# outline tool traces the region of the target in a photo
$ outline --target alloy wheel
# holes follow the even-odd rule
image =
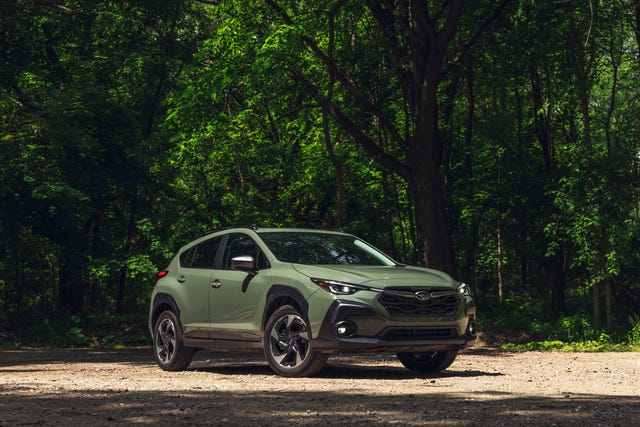
[[[162,320],[157,329],[156,336],[156,353],[159,360],[163,363],[169,363],[174,356],[176,349],[176,333],[175,326],[171,319],[167,318]]]
[[[270,343],[269,348],[274,361],[284,368],[289,369],[295,368],[301,365],[307,357],[309,348],[309,334],[306,323],[299,315],[287,314],[279,318],[273,325],[270,332],[269,339]]]

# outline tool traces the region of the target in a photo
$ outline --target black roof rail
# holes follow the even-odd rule
[[[209,230],[198,235],[197,237],[200,237],[215,233],[217,232],[235,228],[245,228],[250,229],[254,231],[258,230],[258,226],[254,224],[237,224],[235,225],[225,226],[216,228],[211,230]]]
[[[321,227],[311,227],[311,229],[313,229],[321,231],[327,231],[332,232],[345,233],[344,229],[342,228]]]

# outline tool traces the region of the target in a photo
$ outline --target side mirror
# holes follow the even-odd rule
[[[252,256],[240,256],[232,258],[231,263],[231,269],[239,271],[243,271],[253,276],[257,274],[257,270],[255,261]]]

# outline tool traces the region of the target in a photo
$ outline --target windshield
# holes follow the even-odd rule
[[[364,242],[352,236],[346,235],[322,233],[300,232],[267,232],[259,234],[265,243],[279,261],[311,265],[344,264],[378,266],[391,266],[396,264],[392,259]]]

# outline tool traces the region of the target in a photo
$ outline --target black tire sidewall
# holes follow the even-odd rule
[[[317,373],[324,367],[327,357],[313,350],[311,340],[311,333],[308,319],[294,307],[290,305],[286,305],[279,308],[271,315],[266,323],[263,344],[265,357],[274,373],[282,376],[291,377],[311,376]],[[291,368],[284,368],[278,362],[273,359],[271,352],[271,342],[270,337],[271,331],[277,321],[286,315],[293,315],[298,316],[305,322],[305,326],[309,334],[309,345],[306,356],[302,363],[298,366]]]
[[[163,370],[170,371],[178,371],[186,369],[191,362],[194,350],[183,345],[183,332],[181,324],[176,315],[171,311],[168,310],[161,313],[155,323],[153,338],[153,343],[154,357],[157,363]],[[175,337],[176,341],[173,355],[167,363],[161,361],[158,356],[157,351],[157,335],[159,327],[163,320],[168,319],[173,323],[176,335]]]
[[[455,351],[449,351],[433,352],[435,353],[431,359],[427,360],[419,360],[414,358],[412,353],[397,353],[397,356],[401,363],[407,368],[414,371],[435,373],[443,371],[449,367],[453,363],[457,356],[458,352],[454,350]]]

